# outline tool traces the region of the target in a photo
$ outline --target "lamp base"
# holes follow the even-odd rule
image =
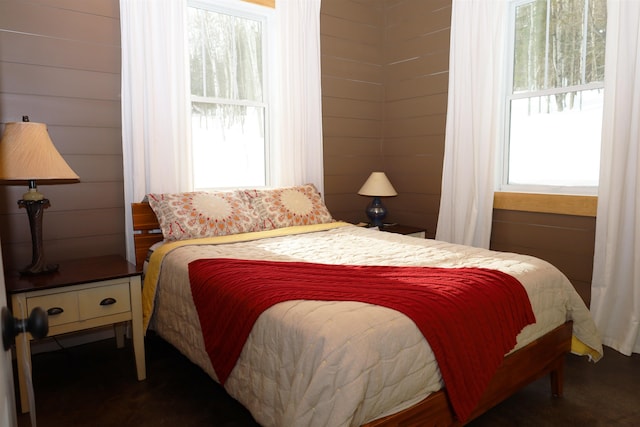
[[[387,211],[386,207],[382,203],[380,197],[374,196],[372,201],[365,211],[371,222],[372,226],[379,227],[383,227],[383,219],[387,216]]]
[[[44,260],[42,229],[42,220],[44,209],[50,206],[49,199],[33,200],[18,200],[19,207],[24,207],[27,211],[31,231],[32,249],[32,260],[31,264],[20,271],[21,275],[35,275],[52,273],[58,270],[58,264],[46,264]]]
[[[43,265],[31,265],[19,271],[20,275],[36,275],[47,274],[57,272],[59,268],[59,264],[45,264]]]

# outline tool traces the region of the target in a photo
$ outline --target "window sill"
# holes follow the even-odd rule
[[[495,191],[493,209],[559,214],[579,216],[596,217],[597,207],[597,196],[571,195],[530,193],[496,192]]]

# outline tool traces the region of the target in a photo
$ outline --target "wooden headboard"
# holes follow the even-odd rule
[[[136,259],[136,266],[138,270],[141,270],[149,248],[155,243],[163,240],[163,236],[156,216],[148,203],[132,203],[132,218],[134,234],[134,243]]]

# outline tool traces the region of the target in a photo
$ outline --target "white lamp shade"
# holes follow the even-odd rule
[[[384,172],[373,172],[358,192],[358,194],[366,196],[374,196],[383,197],[396,196],[397,193]]]
[[[32,122],[14,122],[6,124],[0,145],[0,180],[4,181],[55,180],[65,181],[70,180],[78,181],[79,177],[69,166],[56,149],[50,138],[45,124]]]

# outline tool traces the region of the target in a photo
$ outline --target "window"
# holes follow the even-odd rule
[[[553,193],[595,194],[598,185],[604,78],[606,12],[606,0],[530,0],[513,2],[511,10],[511,55],[506,105],[505,146],[501,189],[507,191],[533,191]]]
[[[219,0],[210,4],[206,2],[191,3],[188,12],[188,32],[191,96],[191,121],[194,189],[203,189],[233,187],[258,187],[268,185],[269,135],[269,124],[270,110],[268,95],[268,45],[271,9],[242,4],[237,6],[219,7],[223,3]]]

